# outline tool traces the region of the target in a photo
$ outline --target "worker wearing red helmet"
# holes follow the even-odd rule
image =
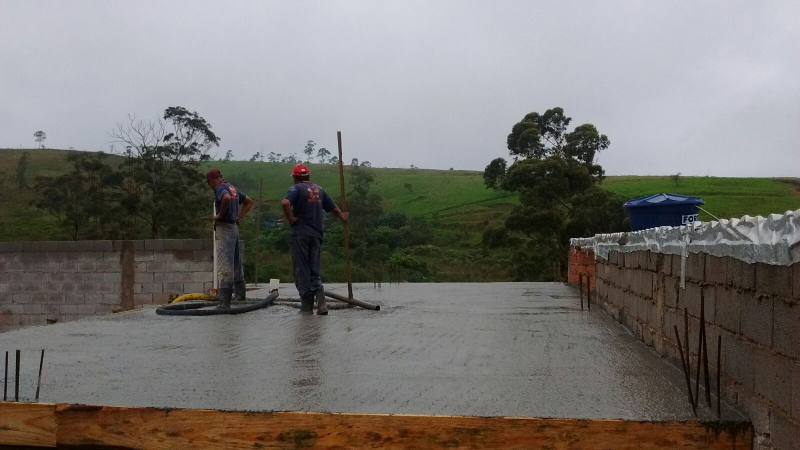
[[[215,192],[215,209],[216,213],[214,217],[215,241],[217,252],[217,263],[219,276],[219,283],[218,294],[220,303],[218,308],[230,308],[231,297],[238,301],[245,301],[246,287],[242,267],[242,253],[238,226],[239,222],[253,206],[254,201],[223,178],[219,169],[210,169],[206,175],[207,183]]]
[[[301,311],[311,312],[316,298],[318,315],[328,314],[320,272],[320,258],[323,235],[323,220],[324,212],[331,212],[345,223],[349,217],[348,213],[342,212],[322,188],[309,180],[310,176],[308,167],[300,163],[292,169],[294,184],[288,191],[282,202],[282,207],[287,220],[291,227],[291,250],[295,283],[301,298]]]

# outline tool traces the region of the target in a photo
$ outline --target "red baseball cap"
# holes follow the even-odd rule
[[[206,173],[206,178],[207,182],[208,182],[219,177],[221,177],[221,173],[219,169],[213,168]]]
[[[307,166],[303,164],[298,164],[293,167],[292,174],[292,176],[298,177],[302,176],[306,176],[311,175]]]

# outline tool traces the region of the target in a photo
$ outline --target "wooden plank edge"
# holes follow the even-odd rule
[[[55,447],[57,441],[56,432],[57,428],[54,404],[10,402],[0,402],[0,445],[43,447]]]
[[[752,449],[752,426],[745,422],[670,421],[666,422],[505,417],[443,416],[297,412],[251,412],[102,406],[89,405],[0,403],[1,412],[15,414],[31,404],[38,415],[51,417],[50,435],[40,431],[34,443],[5,442],[0,431],[0,445],[20,445],[133,448],[273,448],[291,447],[314,448],[379,448],[398,449],[410,447],[424,449],[457,448],[518,448],[645,449]]]

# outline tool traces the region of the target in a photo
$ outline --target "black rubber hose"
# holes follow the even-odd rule
[[[268,307],[276,300],[279,294],[277,290],[270,293],[269,296],[254,303],[240,306],[234,306],[228,309],[217,309],[215,304],[209,305],[208,302],[199,303],[193,302],[184,302],[162,306],[156,309],[157,315],[190,316],[198,316],[227,315],[240,314]]]

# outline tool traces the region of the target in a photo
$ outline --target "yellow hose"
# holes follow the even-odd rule
[[[182,302],[187,301],[196,300],[217,301],[217,298],[213,296],[201,293],[193,293],[189,294],[185,294],[178,297],[169,304],[173,304]]]

